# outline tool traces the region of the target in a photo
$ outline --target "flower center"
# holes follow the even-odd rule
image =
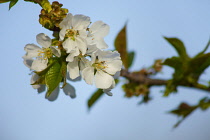
[[[67,29],[66,32],[65,37],[72,39],[74,41],[75,41],[75,37],[80,34],[79,33],[77,30],[69,29]]]
[[[99,61],[95,63],[94,62],[93,67],[95,67],[95,69],[99,70],[103,70],[108,67],[105,62],[106,61],[100,61],[99,63]]]
[[[52,57],[53,55],[52,50],[49,48],[42,48],[42,51],[39,51],[38,56],[39,58],[45,60]]]

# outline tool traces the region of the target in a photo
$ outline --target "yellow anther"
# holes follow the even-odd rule
[[[41,52],[39,49],[38,53],[39,52],[38,54],[39,58],[45,60],[52,57],[53,55],[52,50],[49,48],[42,48]]]
[[[79,33],[77,30],[69,29],[67,29],[66,32],[65,37],[69,38],[75,41],[75,37],[80,34]]]

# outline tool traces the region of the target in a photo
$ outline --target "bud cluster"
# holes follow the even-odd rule
[[[62,8],[61,8],[63,5],[59,3],[57,1],[53,2],[51,6],[52,9],[49,13],[48,10],[42,9],[40,14],[39,16],[39,20],[40,24],[46,28],[47,29],[52,30],[57,27],[59,27],[59,23],[65,18],[68,12],[68,9]]]

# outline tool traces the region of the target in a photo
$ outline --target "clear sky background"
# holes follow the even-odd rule
[[[41,8],[37,5],[20,1],[8,12],[8,4],[0,4],[0,29],[1,33],[0,40],[0,75],[1,79],[0,86],[0,140],[66,140],[70,139],[75,140],[160,140],[210,140],[210,109],[204,112],[197,110],[190,116],[176,129],[171,128],[177,122],[178,118],[165,112],[175,108],[180,102],[185,101],[191,104],[196,104],[199,99],[210,94],[202,91],[183,88],[178,88],[178,94],[171,95],[167,98],[163,98],[161,91],[165,87],[154,87],[151,91],[153,99],[149,104],[143,105],[137,105],[141,98],[125,98],[119,84],[113,91],[114,95],[111,97],[104,95],[89,112],[86,103],[95,88],[82,82],[72,83],[75,87],[77,91],[77,99],[72,99],[65,95],[61,92],[57,100],[53,102],[50,102],[44,98],[45,94],[38,94],[30,85],[30,72],[28,68],[24,66],[22,57],[25,53],[24,46],[29,43],[36,43],[36,35],[43,32],[51,37],[51,33],[42,27],[38,22],[38,18]],[[186,44],[188,53],[192,56],[205,47],[210,35],[210,0],[177,0],[173,1],[163,0],[108,0],[104,1],[96,0],[60,0],[64,8],[68,8],[72,14],[83,14],[89,16],[92,22],[102,20],[111,26],[110,34],[105,39],[110,47],[109,49],[113,49],[114,38],[128,20],[128,48],[136,52],[136,56],[132,70],[138,70],[143,67],[149,66],[153,63],[154,59],[171,57],[173,55],[177,55],[175,51],[162,37],[163,36],[180,38]],[[170,67],[164,67],[163,72],[157,76],[160,78],[168,79],[173,71]],[[202,77],[202,81],[209,80],[210,74],[209,68]]]

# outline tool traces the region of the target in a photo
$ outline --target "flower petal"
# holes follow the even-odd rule
[[[75,98],[76,96],[75,88],[71,85],[67,83],[64,87],[63,90],[66,95],[72,97],[70,98]]]
[[[108,45],[106,43],[103,38],[97,38],[99,39],[95,39],[95,41],[94,41],[96,45],[99,49],[107,49],[108,47]]]
[[[103,92],[107,94],[109,96],[113,96],[112,92],[111,91],[110,93],[111,89],[103,89]]]
[[[45,91],[46,89],[46,85],[40,85],[40,88],[37,89],[37,92],[40,93]]]
[[[83,69],[82,73],[82,77],[86,82],[88,84],[92,85],[93,84],[94,74],[94,68],[92,67],[87,67]]]
[[[77,46],[80,51],[81,51],[82,55],[84,55],[85,54],[87,50],[87,46],[85,40],[79,37],[77,37],[76,40]]]
[[[108,74],[102,71],[97,71],[95,75],[95,84],[97,88],[105,89],[109,88],[112,84],[114,80],[114,78]]]
[[[22,57],[24,60],[23,62],[25,65],[26,66],[29,68],[31,68],[32,64],[34,60],[35,59],[29,58],[25,55]]]
[[[79,55],[80,53],[78,48],[76,48],[76,49],[71,51],[69,55],[67,56],[66,61],[68,62],[72,62],[74,59],[74,57]]]
[[[100,61],[110,61],[117,60],[121,60],[120,54],[116,51],[111,52],[113,51],[104,51],[98,50],[96,53]]]
[[[106,62],[107,67],[105,69],[106,72],[112,75],[114,75],[116,72],[121,70],[122,66],[122,61],[120,60],[114,60]]]
[[[72,20],[72,27],[76,30],[88,29],[86,28],[89,26],[90,22],[90,17],[82,15],[74,15],[73,19]]]
[[[39,75],[35,74],[33,74],[31,78],[31,82],[30,80],[31,84],[33,84],[39,79]],[[40,88],[42,86],[38,85],[32,85],[33,88],[36,89]]]
[[[80,76],[78,63],[78,59],[74,59],[74,61],[68,63],[67,66],[67,70],[69,71],[69,75],[71,79],[74,79]]]
[[[51,48],[52,52],[55,56],[60,57],[61,55],[60,49],[59,49],[54,46],[49,47]]]
[[[31,69],[37,71],[41,71],[45,69],[47,67],[48,59],[45,60],[37,59],[35,60],[34,60],[32,64]]]
[[[86,29],[81,29],[83,30],[79,30],[79,37],[83,38],[84,39],[88,38],[87,37],[87,33]]]
[[[68,13],[67,15],[59,25],[62,29],[63,28],[70,29],[71,26],[73,25],[71,24],[72,22],[73,15],[71,13]]]
[[[50,37],[49,37],[45,34],[43,33],[38,34],[36,37],[36,41],[37,39],[38,44],[45,48],[47,48],[51,46],[51,41]]]
[[[59,87],[59,85],[50,95],[49,97],[44,97],[50,101],[53,101],[57,99],[59,92],[60,88]]]
[[[69,53],[73,50],[75,49],[76,45],[75,41],[73,41],[73,40],[69,38],[67,39],[63,42],[63,46],[67,53]]]
[[[38,46],[34,44],[27,44],[24,48],[24,49],[27,53],[26,52],[26,57],[30,58],[37,57],[39,53],[39,51],[42,51],[42,49]]]
[[[87,48],[88,48],[86,54],[89,55],[90,55],[98,50],[99,48],[96,47],[96,45],[88,45]]]
[[[59,38],[61,42],[64,38],[66,33],[66,29],[68,28],[62,28],[59,33]]]
[[[102,21],[98,21],[94,22],[91,26],[89,32],[90,30],[90,33],[94,35],[93,38],[101,38],[102,36],[102,38],[106,36],[109,32],[110,28],[109,25],[108,25]]]

